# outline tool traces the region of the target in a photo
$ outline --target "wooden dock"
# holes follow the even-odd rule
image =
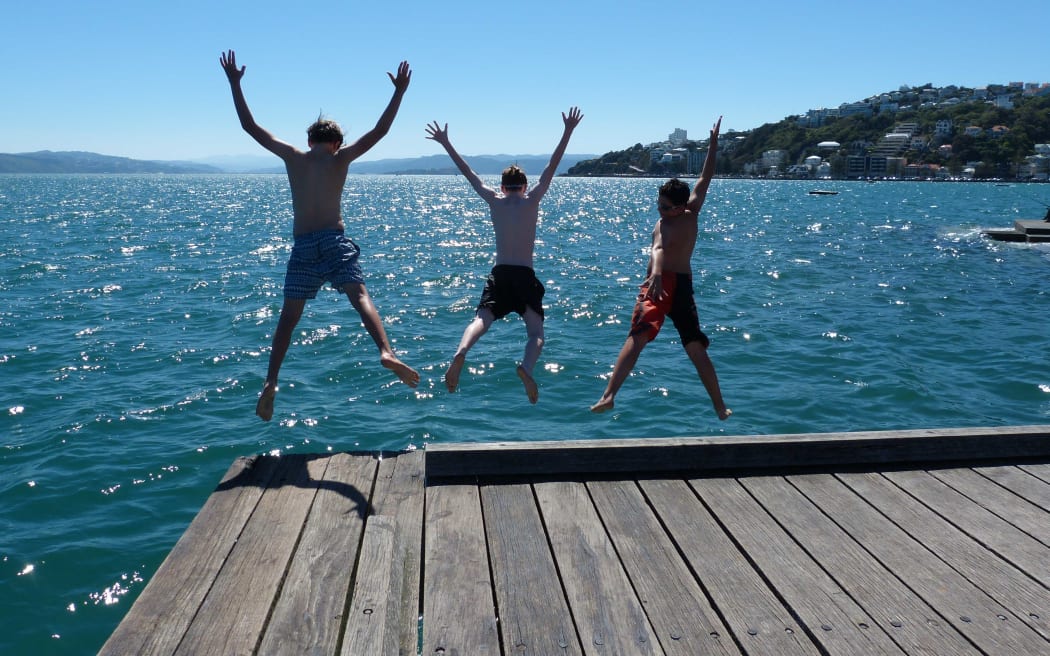
[[[983,231],[983,235],[998,241],[1036,243],[1043,243],[1050,242],[1050,222],[1046,219],[1023,219],[1014,221],[1014,228],[992,229]]]
[[[349,453],[238,458],[102,649],[100,654],[279,654],[460,656],[709,654],[786,655],[947,654],[1050,655],[1050,426],[742,437],[445,445],[388,457]]]

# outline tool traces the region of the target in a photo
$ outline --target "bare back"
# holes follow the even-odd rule
[[[342,194],[351,160],[340,152],[333,153],[322,143],[305,152],[296,150],[283,158],[288,176],[292,197],[294,218],[293,234],[297,236],[323,230],[343,230],[345,226],[341,214]]]
[[[512,193],[507,195],[486,198],[490,207],[496,243],[496,257],[495,264],[502,264],[532,267],[540,198],[519,193]]]

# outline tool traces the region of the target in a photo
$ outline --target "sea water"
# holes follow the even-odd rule
[[[1050,246],[989,242],[980,231],[1043,215],[1050,187],[972,183],[820,183],[838,195],[813,196],[807,182],[715,180],[710,188],[693,263],[697,304],[732,419],[720,423],[670,324],[644,352],[609,413],[594,416],[587,408],[599,398],[626,333],[638,286],[644,277],[660,179],[556,179],[543,203],[534,268],[545,287],[546,344],[536,372],[540,402],[531,406],[514,371],[524,346],[524,324],[515,315],[496,323],[471,352],[457,393],[448,394],[441,377],[473,312],[494,256],[487,208],[461,177],[350,176],[343,204],[348,233],[360,244],[367,283],[398,355],[423,375],[418,389],[409,389],[379,365],[378,353],[345,296],[327,289],[309,303],[285,362],[272,423],[253,416],[281,301],[284,265],[292,243],[290,197],[284,176],[7,176],[0,182],[0,654],[88,654],[100,648],[235,458],[247,454],[423,449],[434,443],[702,436],[1041,424],[1050,423]]]

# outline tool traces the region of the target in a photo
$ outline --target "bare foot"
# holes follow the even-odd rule
[[[533,404],[537,403],[538,399],[538,387],[531,375],[529,375],[520,364],[517,368],[517,375],[522,381],[525,387],[529,401]]]
[[[607,399],[603,396],[599,401],[590,407],[591,412],[596,413],[603,413],[614,408],[614,400],[611,398]]]
[[[733,414],[731,409],[723,408],[722,410],[718,411],[718,415],[719,419],[723,421],[727,419]]]
[[[274,399],[278,389],[276,384],[267,382],[264,386],[256,406],[256,414],[265,421],[270,421],[272,417],[274,409]]]
[[[455,392],[458,387],[460,374],[465,362],[465,355],[455,355],[445,374],[445,381],[447,389],[450,393]]]
[[[398,358],[391,354],[385,354],[381,356],[382,366],[393,371],[403,383],[413,388],[417,386],[420,380],[420,376],[418,372],[402,362]]]

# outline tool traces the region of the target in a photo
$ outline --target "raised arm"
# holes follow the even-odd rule
[[[426,126],[427,138],[433,140],[443,146],[452,160],[474,189],[482,198],[489,202],[495,199],[497,194],[495,190],[485,185],[480,178],[470,167],[454,148],[451,144],[448,135],[448,129],[447,122],[443,129],[436,120]]]
[[[693,189],[686,207],[693,212],[698,213],[705,200],[707,192],[715,171],[717,151],[717,142],[722,118],[721,115],[711,130],[708,150],[702,172]]]
[[[294,147],[278,139],[256,123],[247,105],[241,86],[241,79],[245,72],[246,66],[237,67],[234,50],[230,50],[220,55],[220,65],[224,70],[229,81],[236,111],[242,127],[249,135],[265,148],[283,159],[295,151]]]
[[[564,154],[573,131],[583,117],[578,108],[574,106],[570,108],[568,115],[562,113],[564,128],[563,134],[553,153],[547,166],[542,173],[538,182],[529,194],[530,198],[541,199],[548,189]]]
[[[371,149],[383,137],[387,134],[397,114],[403,97],[409,85],[411,77],[411,71],[407,61],[402,61],[399,65],[396,77],[388,72],[387,74],[394,86],[394,91],[390,101],[373,129],[363,135],[356,141],[340,150],[340,157],[347,157],[352,161]]]

